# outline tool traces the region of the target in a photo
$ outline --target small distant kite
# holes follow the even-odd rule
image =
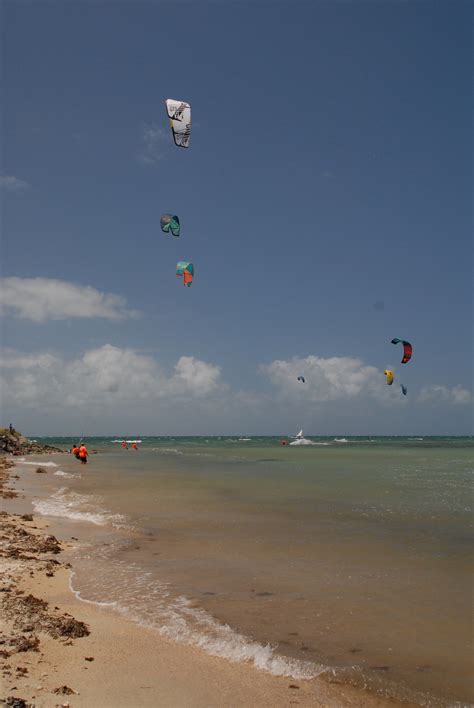
[[[397,338],[391,339],[391,343],[395,345],[401,343],[403,344],[403,348],[404,352],[403,357],[400,363],[407,363],[411,358],[413,349],[411,344],[407,341]]]
[[[403,395],[406,396],[407,392],[407,387],[402,384],[400,385]]]
[[[386,381],[387,385],[392,385],[394,380],[394,374],[392,370],[390,370],[386,369],[385,371],[384,369],[384,374],[386,377]]]
[[[171,232],[173,236],[178,237],[180,236],[180,222],[178,216],[169,214],[163,214],[160,219],[161,230],[166,233]]]
[[[193,281],[194,273],[194,268],[193,263],[185,261],[181,261],[177,263],[176,270],[176,276],[183,276],[183,285],[189,287]]]
[[[174,141],[177,146],[185,148],[189,147],[191,128],[191,109],[190,104],[172,99],[168,99],[165,101],[168,116],[169,118]]]
[[[298,375],[297,380],[303,382],[301,383],[305,383],[305,378],[303,376],[299,376]]]

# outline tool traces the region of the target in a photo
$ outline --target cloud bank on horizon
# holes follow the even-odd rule
[[[78,415],[88,419],[95,411],[95,434],[103,433],[110,424],[118,426],[122,416],[139,422],[139,428],[150,426],[147,417],[159,411],[167,411],[174,426],[179,424],[182,409],[186,409],[184,420],[190,434],[201,427],[203,414],[211,426],[222,432],[219,426],[243,420],[257,427],[278,412],[277,419],[291,426],[293,420],[316,420],[318,427],[339,419],[342,411],[356,418],[362,410],[367,421],[380,417],[384,422],[384,432],[389,433],[393,420],[410,407],[412,413],[468,407],[472,399],[471,392],[459,383],[451,387],[444,384],[425,382],[417,386],[407,398],[401,396],[397,386],[387,387],[382,374],[383,370],[352,356],[294,356],[286,360],[276,359],[266,364],[248,363],[261,374],[262,386],[255,390],[233,388],[224,379],[222,365],[205,361],[187,353],[180,355],[171,370],[135,347],[120,347],[107,343],[68,358],[58,351],[28,352],[5,348],[0,363],[0,393],[4,409],[13,410],[17,416],[23,411],[34,413],[49,411],[64,426],[73,425]],[[137,311],[128,309],[125,297],[59,279],[7,277],[0,280],[0,311],[14,319],[25,320],[41,325],[49,321],[84,319],[105,319],[117,323],[140,316]],[[302,373],[305,379],[304,385],[297,379]]]
[[[34,354],[24,354],[14,351],[5,351],[1,359],[3,400],[6,404],[15,402],[29,408],[61,407],[65,410],[83,406],[85,411],[92,406],[97,406],[106,410],[120,403],[139,407],[141,400],[196,398],[207,396],[218,390],[221,383],[221,371],[219,367],[199,360],[191,356],[180,356],[172,373],[167,373],[155,359],[132,349],[106,345],[87,351],[80,357],[67,360],[56,354],[45,352]]]
[[[337,406],[354,414],[380,416],[385,422],[385,432],[389,433],[393,418],[409,408],[436,411],[471,404],[471,392],[460,385],[451,388],[436,384],[424,386],[410,401],[400,396],[398,391],[385,385],[378,369],[355,358],[311,356],[274,361],[258,367],[270,390],[236,391],[224,380],[221,366],[187,355],[180,356],[172,369],[168,370],[155,358],[133,349],[106,344],[69,359],[50,352],[26,353],[10,350],[4,350],[0,370],[0,387],[5,408],[35,412],[60,417],[63,426],[73,426],[78,414],[84,420],[97,415],[92,434],[100,435],[119,425],[122,419],[132,419],[136,427],[150,434],[157,432],[149,418],[151,413],[169,415],[166,422],[184,420],[189,434],[201,429],[203,411],[218,433],[232,431],[218,427],[229,425],[231,420],[245,421],[245,425],[254,426],[268,418],[268,412],[280,411],[282,424],[292,426],[294,420],[319,420],[318,425],[331,425],[331,418],[338,420]],[[305,372],[306,383],[302,386],[296,379],[301,369]]]

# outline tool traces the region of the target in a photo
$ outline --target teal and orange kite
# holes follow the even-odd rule
[[[185,261],[181,261],[177,263],[176,270],[176,276],[183,276],[183,285],[188,287],[191,285],[194,275],[194,268],[193,263]]]

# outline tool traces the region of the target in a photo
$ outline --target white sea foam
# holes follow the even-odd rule
[[[259,669],[278,676],[284,676],[296,679],[312,679],[327,670],[326,666],[278,655],[269,644],[263,645],[233,630],[229,625],[220,623],[204,609],[194,607],[187,597],[174,595],[168,584],[150,578],[151,573],[125,561],[101,564],[101,575],[97,576],[85,569],[87,589],[82,591],[76,587],[76,574],[71,574],[71,588],[78,599],[101,606],[108,606],[140,625],[156,630],[159,634],[179,643],[197,646],[211,655],[221,657],[236,663],[250,663]]]
[[[39,461],[25,460],[24,458],[21,458],[14,461],[16,465],[31,465],[45,467],[58,467],[58,464],[55,463],[51,461],[46,462],[42,461],[43,460]]]
[[[158,447],[156,448],[152,448],[152,451],[162,452],[166,453],[171,454],[183,455],[185,453],[175,448],[164,448]]]
[[[322,442],[314,441],[305,438],[303,442],[303,440],[295,440],[294,442],[290,443],[290,446],[327,446],[331,444],[332,443],[326,442]]]
[[[58,470],[54,472],[55,477],[56,476],[61,476],[67,478],[82,478],[82,475],[78,474],[69,473],[62,470]]]
[[[129,439],[131,440],[123,439],[117,440],[119,439],[115,440],[113,440],[110,442],[115,443],[123,443],[121,442],[130,443],[142,443],[142,440],[140,439]]]
[[[125,517],[119,514],[114,514],[100,507],[97,502],[92,496],[82,495],[72,491],[65,487],[62,487],[49,498],[42,500],[33,500],[33,508],[39,513],[45,516],[51,516],[92,523],[99,526],[104,526],[110,523],[117,527],[124,526]]]
[[[111,607],[116,608],[117,604],[116,602],[101,601],[92,601],[82,597],[80,591],[76,590],[73,585],[73,580],[75,575],[76,575],[74,571],[71,571],[69,578],[69,587],[71,591],[76,597],[79,600],[87,604],[95,605],[101,607]]]
[[[152,451],[157,452],[163,453],[169,455],[177,455],[189,457],[197,457],[216,458],[216,455],[211,453],[197,452],[191,452],[179,450],[175,448],[166,448],[158,447],[156,448],[151,448]]]
[[[349,440],[345,438],[334,438],[334,442],[339,443],[349,443],[353,444],[362,443],[371,443],[375,441],[371,440]]]

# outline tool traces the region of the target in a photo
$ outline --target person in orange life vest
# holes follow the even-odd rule
[[[139,450],[138,449],[137,443],[132,443],[131,447],[135,450]]]
[[[79,457],[82,464],[86,464],[87,463],[87,459],[88,453],[86,446],[82,443],[79,449]]]
[[[76,444],[74,444],[71,450],[71,454],[75,455],[76,459],[80,459],[79,454],[80,447]]]

